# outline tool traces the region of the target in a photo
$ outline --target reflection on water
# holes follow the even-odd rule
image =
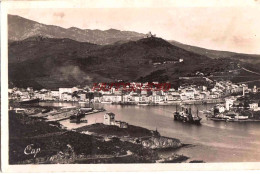
[[[260,161],[260,127],[259,122],[250,123],[248,122],[216,122],[209,120],[200,112],[198,114],[203,118],[200,125],[195,125],[174,121],[173,120],[173,112],[175,112],[176,108],[175,106],[125,106],[105,104],[96,104],[95,107],[104,107],[108,112],[112,112],[116,114],[116,120],[120,120],[125,121],[132,125],[141,126],[146,128],[155,130],[157,128],[161,135],[180,139],[184,144],[191,144],[194,146],[178,149],[177,152],[192,158],[189,160],[203,160],[206,162],[247,162]],[[105,112],[86,116],[88,117],[88,123],[77,124],[73,123],[69,123],[69,120],[62,121],[61,123],[68,128],[73,128],[80,127],[84,125],[103,122],[103,116]],[[210,109],[213,105],[208,104],[206,105],[191,105],[193,114],[197,114],[197,108],[200,110]],[[40,103],[40,105],[65,106],[78,105],[78,103]],[[162,152],[161,155],[166,155],[173,152]]]

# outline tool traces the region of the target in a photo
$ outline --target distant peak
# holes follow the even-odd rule
[[[82,30],[76,27],[71,27],[67,29],[72,30]]]
[[[160,41],[164,41],[167,42],[165,40],[159,37],[155,37],[153,36],[151,37],[146,37],[143,39],[141,40],[153,40]]]
[[[110,32],[120,32],[120,30],[115,29],[111,28],[105,31]]]
[[[152,46],[172,46],[170,43],[163,39],[158,37],[147,37],[149,38],[144,38],[137,41],[137,42]]]

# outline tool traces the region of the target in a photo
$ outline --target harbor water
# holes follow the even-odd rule
[[[202,160],[206,162],[255,162],[260,161],[260,122],[217,122],[207,119],[202,112],[198,113],[200,117],[202,117],[201,125],[194,125],[187,123],[178,122],[173,120],[173,112],[175,112],[176,108],[175,106],[148,106],[130,105],[126,106],[106,104],[98,104],[94,107],[102,107],[106,109],[106,112],[112,112],[116,115],[115,119],[127,122],[130,124],[143,127],[152,130],[157,129],[163,137],[164,136],[171,137],[180,139],[185,144],[192,144],[174,151],[175,152],[190,157],[190,160]],[[68,122],[70,120],[66,120],[59,122],[63,125],[71,129],[94,123],[103,123],[103,116],[105,112],[98,113],[86,116],[88,120],[88,123],[77,124]],[[204,104],[202,105],[190,105],[193,114],[197,114],[197,109],[200,111],[209,109],[214,106],[211,104]],[[40,105],[57,106],[64,106],[81,105],[77,103],[54,103],[40,102]],[[161,152],[161,155],[166,156],[172,153],[171,151]]]

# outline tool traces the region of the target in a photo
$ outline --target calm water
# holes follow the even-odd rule
[[[96,107],[104,107],[108,112],[112,112],[116,114],[116,120],[121,120],[133,125],[140,126],[153,130],[157,129],[163,136],[171,137],[180,139],[184,144],[192,144],[192,146],[177,150],[178,154],[182,154],[190,157],[190,160],[202,160],[206,162],[253,162],[260,161],[260,122],[250,123],[246,122],[242,123],[236,122],[215,122],[211,120],[207,120],[203,114],[199,112],[199,116],[203,118],[200,125],[194,125],[173,121],[173,112],[175,112],[176,108],[175,106],[125,106],[105,104],[96,105]],[[103,122],[103,116],[105,112],[103,112],[87,116],[88,120],[88,123],[77,124],[69,123],[68,119],[60,123],[69,128],[74,128],[89,124]],[[196,114],[197,108],[200,110],[210,109],[213,105],[207,104],[209,105],[191,105],[193,114]],[[65,106],[78,105],[78,103],[40,103],[40,105]],[[165,152],[161,155],[168,155],[172,152]]]

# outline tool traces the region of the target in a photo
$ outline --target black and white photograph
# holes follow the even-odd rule
[[[44,7],[36,1],[27,6],[10,5],[5,11],[6,31],[6,48],[6,57],[1,57],[2,77],[1,82],[5,84],[6,91],[2,91],[2,104],[6,103],[6,114],[2,114],[6,121],[1,121],[2,126],[2,138],[6,138],[8,145],[5,150],[8,166],[40,166],[62,164],[79,164],[87,166],[91,164],[177,164],[183,163],[192,166],[216,163],[221,167],[221,163],[240,163],[243,168],[243,162],[254,163],[260,162],[260,3],[256,0],[244,5],[212,5],[208,6],[178,5],[176,1],[166,0],[160,5],[159,1],[142,2],[116,1],[109,5],[102,0],[90,3],[94,6],[83,3],[75,6],[57,5]],[[107,6],[99,6],[103,1]],[[3,124],[7,130],[3,132]]]

